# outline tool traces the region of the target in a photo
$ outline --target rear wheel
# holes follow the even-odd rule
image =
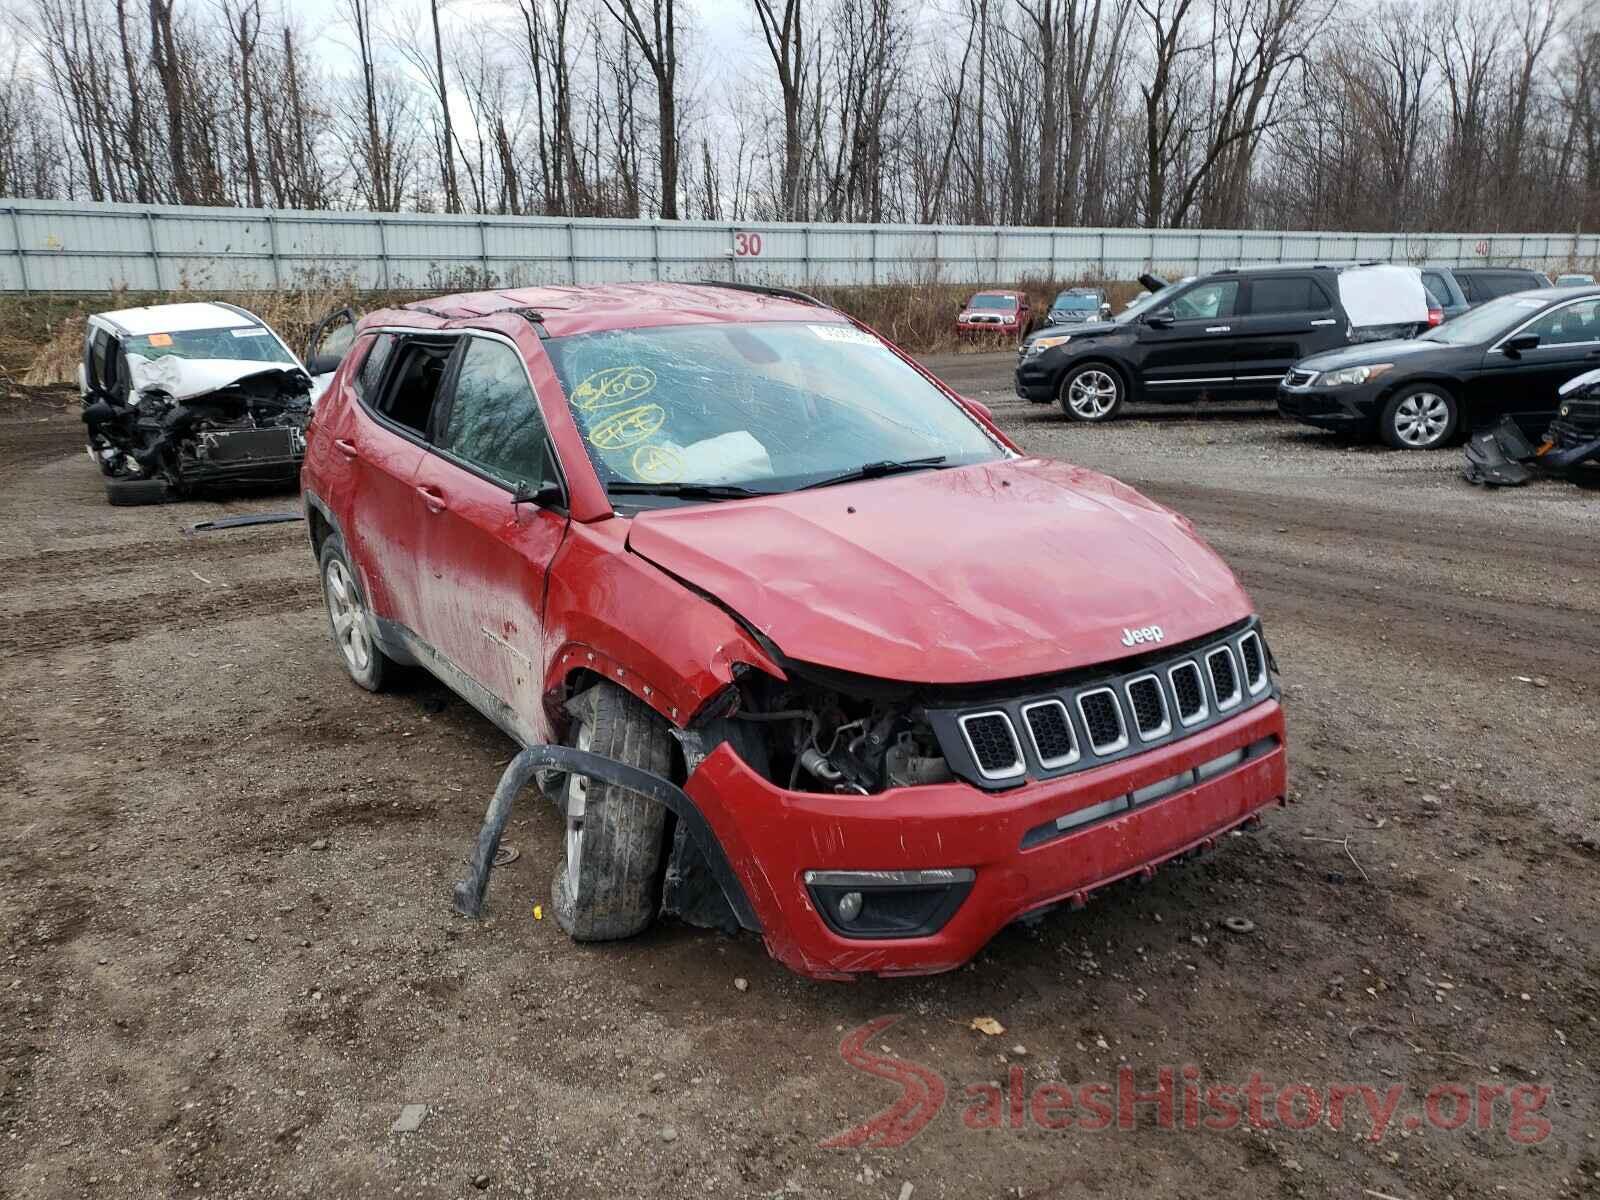
[[[1124,400],[1124,386],[1116,371],[1106,364],[1091,363],[1074,368],[1064,377],[1059,390],[1059,402],[1066,415],[1075,420],[1088,423],[1104,422],[1113,419],[1119,412]]]
[[[1454,436],[1459,423],[1459,408],[1454,396],[1441,386],[1429,383],[1407,387],[1396,393],[1386,404],[1380,417],[1379,432],[1385,442],[1393,448],[1411,450],[1430,450],[1442,447]]]
[[[367,690],[375,692],[382,690],[389,673],[396,669],[396,664],[386,656],[373,640],[367,604],[342,542],[337,535],[330,535],[324,543],[320,556],[321,579],[330,634],[345,669],[355,683]]]
[[[564,857],[556,872],[552,888],[554,914],[560,927],[576,941],[614,940],[632,936],[650,925],[659,907],[660,870],[664,851],[666,811],[662,806],[625,789],[572,774],[567,780],[563,796],[566,825]],[[568,744],[665,777],[671,769],[673,741],[663,721],[637,697],[609,683],[601,683],[581,695]]]

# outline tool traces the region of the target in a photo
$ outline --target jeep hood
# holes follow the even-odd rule
[[[627,545],[633,551],[729,608],[794,660],[877,678],[933,684],[969,684],[1064,671],[1150,651],[1123,643],[1123,630],[1159,624],[1169,645],[1201,636],[1250,615],[1250,602],[1229,570],[1182,518],[1107,477],[1057,461],[1029,458],[911,474],[762,498],[647,512],[632,519]]]

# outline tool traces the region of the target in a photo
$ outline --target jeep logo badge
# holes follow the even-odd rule
[[[1124,628],[1121,640],[1124,645],[1130,647],[1145,643],[1158,643],[1162,641],[1165,635],[1160,625],[1150,625],[1139,628]]]

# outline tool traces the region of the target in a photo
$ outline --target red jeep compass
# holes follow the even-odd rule
[[[523,746],[495,801],[500,807],[532,773],[565,815],[567,836],[550,903],[562,927],[578,941],[629,937],[664,912],[698,924],[755,930],[790,968],[813,977],[931,973],[961,966],[1007,923],[1205,848],[1285,794],[1284,725],[1269,653],[1247,595],[1187,521],[1109,478],[1056,461],[1023,456],[987,417],[869,330],[800,293],[716,285],[642,284],[517,290],[448,297],[366,316],[309,428],[303,491],[335,646],[355,682],[378,690],[396,663],[427,667]]]

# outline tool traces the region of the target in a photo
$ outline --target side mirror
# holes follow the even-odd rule
[[[992,411],[988,406],[977,400],[966,396],[959,397],[962,404],[971,411],[986,420],[992,423],[994,418]]]
[[[330,374],[337,370],[342,360],[342,355],[336,354],[322,354],[312,358],[306,363],[307,370],[314,378],[321,375]]]
[[[1540,337],[1535,334],[1522,334],[1502,344],[1501,349],[1510,357],[1518,357],[1524,352],[1537,348],[1540,343]]]
[[[563,506],[565,499],[564,492],[559,482],[545,481],[533,488],[525,483],[519,484],[512,498],[512,504],[514,508],[523,504],[531,504],[541,507]]]
[[[1108,302],[1102,302],[1098,309],[1102,316],[1110,316],[1113,311],[1112,305]]]

